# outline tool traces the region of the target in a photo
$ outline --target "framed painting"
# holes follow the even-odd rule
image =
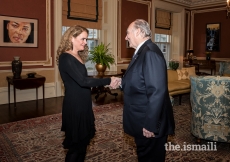
[[[25,18],[9,16],[0,16],[0,46],[17,47],[38,47],[38,21],[37,19]]]
[[[207,24],[206,27],[206,51],[219,51],[220,49],[220,23],[214,23],[212,24]]]

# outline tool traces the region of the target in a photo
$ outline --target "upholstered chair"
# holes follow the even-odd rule
[[[191,85],[190,100],[192,109],[191,130],[192,134],[199,139],[202,139],[214,141],[225,142],[230,143],[230,77],[210,76],[190,76]]]
[[[224,76],[229,76],[230,78],[230,62],[220,62],[219,75]]]

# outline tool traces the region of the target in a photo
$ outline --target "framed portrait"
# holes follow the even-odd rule
[[[206,27],[206,51],[219,51],[220,49],[220,23],[214,23],[212,24],[207,24]]]
[[[7,16],[0,16],[0,46],[15,47],[38,47],[38,20],[36,19],[26,18]]]

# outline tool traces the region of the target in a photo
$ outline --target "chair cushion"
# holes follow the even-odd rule
[[[175,82],[169,82],[168,84],[168,88],[169,92],[180,90],[186,89],[190,89],[190,84],[185,82],[177,81],[173,81]]]
[[[180,69],[177,69],[178,76],[178,80],[182,80],[186,79],[186,80],[190,79],[190,76],[196,76],[195,69],[194,65],[193,67],[188,67]]]
[[[176,70],[174,70],[168,69],[167,72],[168,78],[168,82],[177,81],[178,79],[178,75]]]
[[[179,80],[185,79],[189,79],[189,73],[187,69],[185,68],[183,69],[177,69],[178,79]]]
[[[191,76],[195,76],[196,75],[195,66],[191,67],[189,67],[183,68],[181,69],[186,69],[188,72],[190,77]]]

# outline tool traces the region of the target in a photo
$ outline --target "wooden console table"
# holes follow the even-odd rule
[[[199,76],[199,73],[206,74],[202,72],[200,72],[200,70],[205,69],[210,70],[211,72],[211,74],[209,74],[205,73],[208,75],[212,75],[214,71],[214,76],[216,72],[216,64],[215,60],[193,60],[189,62],[189,65],[192,65],[196,67],[196,71],[198,71],[197,75],[198,74]],[[184,63],[187,61],[189,60],[184,60]]]
[[[108,71],[110,72],[106,72],[102,75],[100,75],[96,72],[88,72],[88,76],[90,77],[97,78],[106,78],[114,76],[115,77],[120,77],[124,74],[122,72]],[[108,92],[109,94],[115,96],[115,97],[119,94],[117,93],[112,93],[109,87],[100,86],[98,87],[93,87],[92,91],[94,91],[98,94],[95,97],[96,101],[97,99],[98,98],[100,94]]]
[[[10,85],[13,85],[14,97],[14,108],[16,108],[16,93],[15,89],[21,89],[19,90],[27,89],[36,88],[36,99],[38,102],[38,87],[42,86],[43,92],[43,105],[44,103],[44,85],[46,78],[44,76],[38,75],[34,75],[36,76],[32,78],[28,78],[28,76],[24,75],[25,76],[21,76],[21,78],[13,78],[13,76],[7,76],[6,79],[8,83],[8,102],[10,107]]]
[[[213,71],[215,76],[216,70],[216,64],[215,60],[194,60],[193,59],[192,64],[198,64],[199,66],[199,70],[203,69],[207,69],[211,71],[211,76],[213,73]]]

